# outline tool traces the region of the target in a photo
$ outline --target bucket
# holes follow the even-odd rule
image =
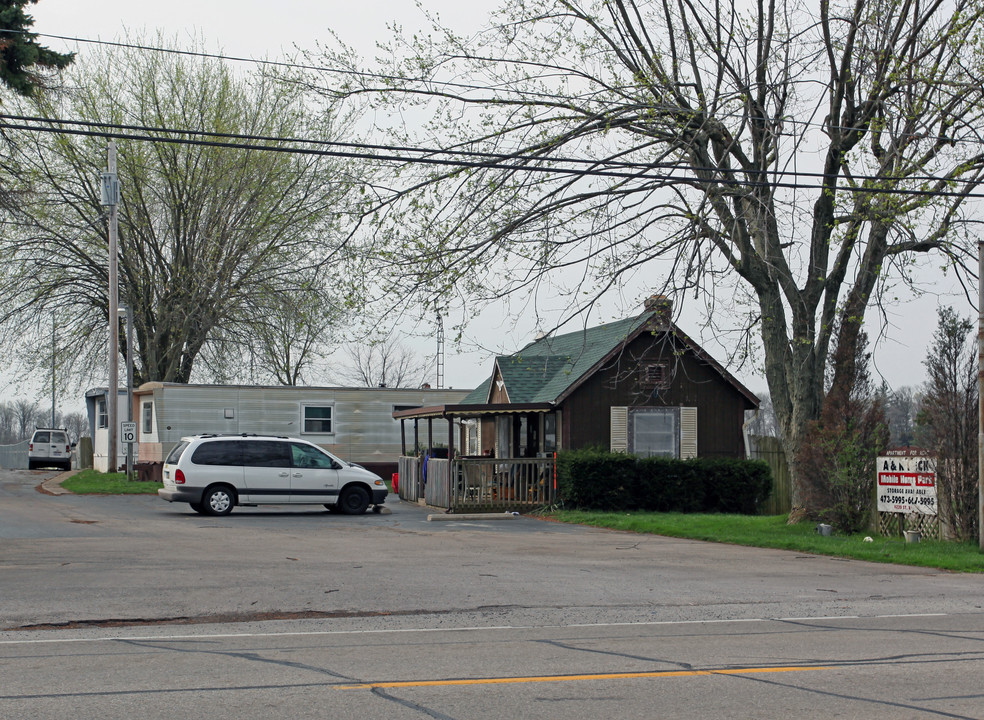
[[[904,530],[905,543],[919,543],[921,540],[921,532],[913,530]]]
[[[828,524],[821,523],[816,526],[816,533],[822,536],[832,536],[832,526]]]

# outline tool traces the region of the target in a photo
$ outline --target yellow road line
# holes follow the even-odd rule
[[[402,681],[341,685],[336,689],[362,689],[455,686],[558,682],[598,680],[653,678],[709,676],[718,675],[736,675],[809,671],[829,669],[823,666],[794,666],[788,667],[744,668],[713,670],[674,671],[638,672],[576,675],[489,678],[442,680]]]

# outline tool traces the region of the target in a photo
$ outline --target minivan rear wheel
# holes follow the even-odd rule
[[[234,506],[235,502],[233,494],[228,488],[222,486],[208,489],[202,498],[202,505],[206,513],[212,515],[225,515],[229,514]]]
[[[364,488],[355,484],[345,489],[340,496],[338,506],[344,514],[353,515],[364,514],[370,505],[370,497],[368,491]]]

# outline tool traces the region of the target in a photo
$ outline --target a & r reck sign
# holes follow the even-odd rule
[[[904,513],[914,513],[932,515],[937,515],[937,498],[935,468],[935,460],[925,456],[909,456],[890,455],[877,458],[877,508],[879,512]]]

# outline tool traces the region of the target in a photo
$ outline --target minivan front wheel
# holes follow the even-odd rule
[[[228,488],[222,487],[217,487],[207,490],[203,497],[201,504],[206,512],[211,515],[225,515],[229,514],[234,506],[235,502],[232,492]]]
[[[353,515],[364,514],[370,505],[370,497],[368,492],[365,488],[355,485],[345,489],[340,496],[338,506],[344,514]]]

